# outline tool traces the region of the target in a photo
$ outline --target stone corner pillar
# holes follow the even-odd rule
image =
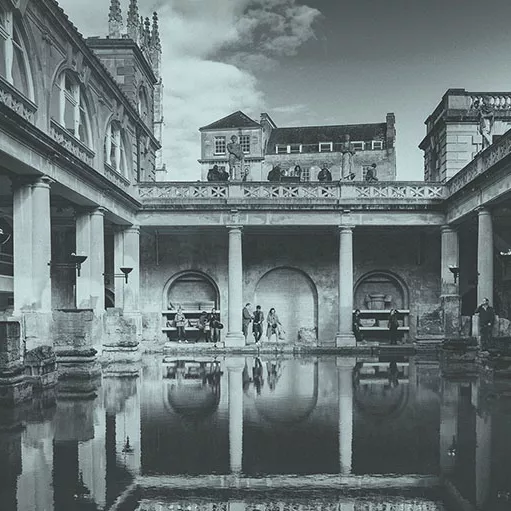
[[[478,237],[477,268],[478,272],[477,287],[477,303],[480,304],[484,298],[488,298],[492,306],[494,305],[493,298],[494,289],[493,284],[494,273],[493,268],[494,247],[493,240],[493,228],[491,212],[486,208],[477,208],[478,220]]]
[[[338,313],[338,332],[335,339],[337,347],[350,346],[356,346],[356,341],[352,329],[353,305],[353,232],[354,226],[346,225],[341,225],[339,228],[339,281],[338,298],[339,302]]]
[[[451,272],[450,267],[455,267],[459,269],[459,241],[456,229],[448,225],[444,225],[441,229],[441,266],[440,270],[441,278],[441,301],[443,312],[443,321],[444,335],[447,337],[457,337],[460,335],[461,323],[461,302],[459,294],[459,278],[455,281],[455,275]]]
[[[227,347],[240,347],[245,345],[245,339],[242,332],[243,284],[242,243],[242,225],[228,225],[229,238],[228,241],[228,331],[224,341]]]

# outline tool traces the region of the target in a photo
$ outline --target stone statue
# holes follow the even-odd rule
[[[478,111],[479,123],[479,131],[482,136],[482,148],[483,150],[487,147],[492,144],[492,132],[494,121],[494,110],[490,102],[489,97],[485,96],[482,101],[478,100],[476,101],[475,106]]]
[[[350,141],[350,135],[346,134],[342,143],[341,150],[342,155],[341,158],[341,180],[353,180],[355,176],[353,169],[353,156],[355,152]]]
[[[228,158],[230,179],[239,181],[243,179],[244,170],[243,172],[244,155],[241,146],[238,142],[238,137],[234,134],[231,138],[231,142],[227,144],[227,150],[229,154]]]

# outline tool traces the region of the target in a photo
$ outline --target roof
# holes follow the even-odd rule
[[[219,130],[226,129],[249,128],[261,128],[261,125],[249,117],[241,111],[237,111],[225,117],[206,126],[199,128],[200,131],[205,130]]]
[[[316,145],[320,142],[342,142],[345,135],[349,135],[352,142],[357,141],[366,141],[379,139],[384,140],[386,136],[387,123],[378,123],[376,124],[336,125],[326,126],[317,126],[295,127],[276,128],[272,130],[267,146],[267,151],[273,153],[276,145],[300,144],[307,145]]]

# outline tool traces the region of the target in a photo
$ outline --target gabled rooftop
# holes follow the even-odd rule
[[[215,130],[245,128],[261,128],[261,125],[249,117],[241,111],[237,111],[225,117],[206,126],[199,128],[199,131],[208,130]]]

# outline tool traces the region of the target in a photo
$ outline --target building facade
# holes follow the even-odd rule
[[[441,164],[426,169],[425,182],[396,182],[394,115],[388,114],[385,122],[367,125],[278,128],[266,113],[258,123],[239,111],[201,129],[203,177],[213,164],[228,166],[227,143],[236,134],[248,166],[250,180],[225,182],[156,182],[161,163],[161,49],[157,16],[140,20],[137,1],[130,0],[125,25],[119,0],[110,1],[109,37],[84,40],[54,0],[0,1],[0,231],[0,306],[4,318],[20,319],[27,349],[54,339],[57,311],[88,311],[94,331],[94,346],[102,351],[116,334],[123,343],[123,334],[162,346],[175,339],[174,313],[181,304],[190,320],[190,335],[196,335],[198,315],[216,308],[225,326],[220,340],[227,346],[243,346],[241,311],[246,302],[277,310],[288,342],[306,345],[355,346],[351,317],[354,309],[361,309],[365,340],[387,342],[389,308],[399,309],[399,335],[405,343],[471,334],[467,320],[482,297],[490,297],[502,318],[496,328],[508,332],[511,307],[511,274],[507,257],[510,245],[511,132],[506,132],[472,154],[448,129],[461,122],[444,103],[464,100],[468,110],[455,114],[475,133],[481,129],[481,113],[469,117],[470,97],[483,97],[492,135],[505,129],[505,117],[511,112],[509,94],[447,92],[438,115],[446,117],[429,124],[423,148],[430,162],[434,136],[442,138]],[[287,172],[299,164],[303,170],[300,181],[268,183],[267,171],[277,164]],[[317,182],[317,169],[327,165],[332,172],[332,182]],[[451,167],[453,151],[466,156],[467,164]],[[376,164],[376,181],[365,181],[364,168]]]
[[[364,180],[369,168],[380,181],[392,181],[396,179],[395,131],[395,116],[391,113],[387,114],[385,122],[372,124],[291,127],[278,127],[267,113],[262,113],[258,123],[242,112],[238,111],[208,125],[200,128],[201,138],[201,174],[204,181],[207,177],[208,170],[214,165],[228,169],[228,144],[232,136],[238,137],[244,156],[243,166],[247,181],[266,181],[271,170],[277,165],[288,175],[293,175],[295,167],[299,165],[301,169],[300,181],[317,181],[320,170],[326,166],[330,171],[334,180]]]

